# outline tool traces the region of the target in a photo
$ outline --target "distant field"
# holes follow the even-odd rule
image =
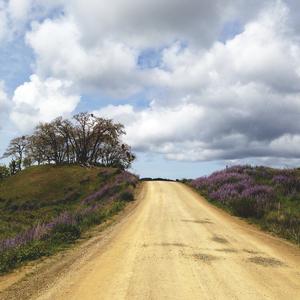
[[[188,183],[196,189],[211,202],[218,206],[223,208],[237,216],[247,218],[253,222],[259,224],[262,228],[300,244],[300,169],[276,169],[264,167],[236,166],[214,173],[207,177],[201,177]]]
[[[127,172],[112,168],[105,168],[95,167],[89,168],[68,165],[70,166],[34,166],[4,180],[0,181],[0,273],[10,269],[24,261],[50,254],[61,246],[70,242],[79,237],[82,231],[94,224],[99,224],[108,217],[123,208],[127,201],[133,200],[133,191],[138,179],[133,175]]]

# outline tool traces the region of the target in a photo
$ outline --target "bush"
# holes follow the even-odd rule
[[[46,243],[42,241],[36,241],[31,243],[17,248],[9,249],[0,253],[0,274],[8,271],[14,268],[24,262],[31,260],[37,259],[43,256],[51,254],[51,252],[50,248],[48,248]]]
[[[7,166],[1,165],[0,166],[0,180],[1,180],[9,176],[10,175],[10,171],[9,168],[5,167]]]
[[[118,202],[114,202],[111,208],[107,213],[108,216],[111,216],[117,213],[123,209],[125,205],[126,204],[122,201],[116,201]]]
[[[254,202],[249,199],[239,199],[232,202],[231,206],[234,214],[241,217],[258,217],[259,213],[260,214],[255,208]]]
[[[50,236],[51,241],[57,244],[62,243],[69,243],[74,241],[80,237],[80,230],[79,226],[75,225],[65,224],[60,224],[56,226],[55,226],[52,232],[51,233],[51,238]]]
[[[33,260],[49,254],[50,252],[46,245],[44,241],[35,241],[31,243],[24,246],[20,247],[18,252],[17,253],[18,262],[28,261],[29,260]]]
[[[15,267],[17,260],[16,250],[14,248],[13,250],[2,252],[0,254],[0,274],[3,273],[4,273]]]
[[[81,228],[87,228],[93,225],[96,225],[101,223],[105,218],[104,214],[97,212],[99,213],[94,213],[88,216],[82,220],[81,224]]]
[[[129,202],[134,200],[134,196],[132,192],[128,191],[123,192],[120,196],[120,199],[123,201]]]

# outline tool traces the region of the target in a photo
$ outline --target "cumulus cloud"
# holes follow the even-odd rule
[[[22,36],[30,22],[36,19],[41,19],[50,14],[58,8],[62,8],[63,0],[47,0],[43,1],[35,0],[0,0],[0,42],[5,43],[3,42],[12,41],[14,38]]]
[[[163,97],[157,98],[149,108],[138,111],[126,106],[111,107],[100,110],[99,114],[109,115],[126,123],[127,125],[128,140],[137,150],[152,151],[165,154],[169,159],[188,160],[241,159],[247,157],[265,157],[300,158],[299,140],[300,126],[298,120],[300,113],[300,59],[299,37],[290,32],[288,23],[289,9],[282,2],[278,2],[245,26],[244,31],[225,43],[216,42],[206,51],[183,47],[180,43],[176,43],[163,51],[161,68],[157,68],[154,80],[158,86],[168,89]]]
[[[41,121],[50,121],[55,118],[62,115],[67,116],[74,111],[81,98],[72,91],[72,83],[68,81],[63,81],[53,78],[48,78],[44,81],[36,75],[32,75],[29,82],[26,82],[15,90],[12,100],[13,106],[10,118],[21,131],[27,131],[31,129]]]
[[[186,2],[179,0],[164,0],[166,1],[154,0],[150,1],[144,0],[111,0],[108,6],[106,2],[91,0],[84,1],[76,0],[70,0],[66,5],[66,11],[73,16],[78,23],[80,23],[85,34],[84,37],[86,43],[92,43],[102,37],[108,35],[114,39],[123,41],[137,47],[161,47],[162,44],[171,43],[176,39],[193,41],[205,45],[211,43],[220,29],[222,22],[229,16],[232,6],[232,0],[217,0],[213,1],[207,0],[190,0]]]
[[[10,0],[8,3],[8,11],[12,19],[17,20],[22,20],[26,19],[29,12],[30,12],[31,6],[33,1],[27,0]]]
[[[197,127],[203,117],[203,110],[198,106],[192,104],[182,105],[172,109],[156,107],[154,102],[148,109],[137,111],[130,105],[109,106],[94,112],[98,115],[115,119],[127,125],[127,140],[131,145],[137,149],[143,150],[148,147],[152,150],[159,149],[163,143],[168,143],[179,141],[185,138],[187,135],[191,136],[194,134],[189,132],[192,127]],[[164,123],[162,127],[162,122]]]
[[[94,47],[85,47],[81,42],[82,34],[77,25],[71,20],[63,18],[55,20],[46,20],[41,24],[35,23],[31,32],[27,34],[26,39],[37,55],[36,69],[37,73],[42,75],[71,80],[80,85],[82,91],[100,91],[113,96],[126,97],[139,91],[142,85],[143,77],[143,72],[138,70],[136,63],[137,59],[137,54],[135,50],[125,44],[107,39],[108,40],[102,40]]]
[[[163,85],[167,85],[174,89],[181,90],[185,93],[190,91],[198,93],[202,91],[209,85],[213,86],[222,84],[227,86],[231,86],[236,83],[245,84],[256,82],[277,90],[283,92],[294,92],[299,90],[299,82],[300,50],[298,36],[292,36],[287,34],[289,31],[286,22],[288,18],[288,11],[286,6],[278,4],[260,16],[258,19],[247,24],[243,32],[225,43],[216,42],[209,50],[204,52],[181,47],[178,43],[169,48],[165,49],[163,53],[163,63],[166,70],[169,71],[161,75],[160,79]]]
[[[237,16],[242,17],[237,8],[241,1],[223,0],[207,1],[190,0],[186,3],[179,0],[154,1],[142,0],[114,0],[108,5],[103,2],[94,0],[72,0],[68,1],[62,1],[64,13],[57,18],[50,18],[39,23],[34,21],[31,31],[27,33],[26,39],[28,44],[35,52],[37,59],[35,72],[42,76],[51,76],[63,79],[70,79],[81,87],[82,93],[100,92],[116,98],[127,98],[149,87],[159,74],[152,70],[147,72],[140,67],[139,59],[146,50],[154,49],[160,57],[163,48],[167,47],[177,41],[200,49],[209,48],[219,36],[226,21]],[[261,5],[257,0],[255,5],[247,11],[256,11]]]

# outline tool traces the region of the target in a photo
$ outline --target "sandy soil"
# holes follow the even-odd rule
[[[209,204],[189,188],[179,183],[165,182],[146,182],[143,187],[141,198],[136,208],[120,222],[104,234],[106,238],[82,247],[85,254],[73,262],[47,286],[36,287],[37,293],[31,294],[31,298],[46,299],[177,299],[281,299],[289,300],[300,299],[300,249],[285,241],[262,232],[240,220],[231,216]]]

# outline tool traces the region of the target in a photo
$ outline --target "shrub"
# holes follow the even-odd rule
[[[132,201],[134,200],[134,196],[132,192],[128,191],[124,191],[126,192],[121,193],[120,198],[122,201],[126,201],[127,202]]]
[[[49,247],[47,247],[47,244],[42,241],[36,241],[29,244],[21,246],[17,248],[8,249],[4,251],[0,252],[0,274],[8,271],[19,265],[20,263],[31,260],[40,258],[40,257],[51,254],[51,251]]]
[[[7,166],[1,165],[0,166],[0,180],[1,180],[9,176],[10,175],[10,171],[9,168],[5,167]]]
[[[47,245],[42,241],[35,241],[27,245],[20,247],[16,255],[17,257],[18,262],[20,263],[24,261],[33,260],[42,257],[42,256],[50,254],[50,249],[48,249]]]
[[[238,215],[236,216],[247,217],[255,217],[258,215],[253,202],[251,199],[240,199],[233,201],[231,204],[234,214]]]
[[[116,201],[118,202],[114,202],[112,206],[108,212],[107,213],[108,216],[110,217],[110,216],[119,212],[123,209],[125,205],[123,201]]]
[[[56,226],[55,226],[50,236],[52,242],[57,243],[67,243],[72,242],[79,238],[80,236],[80,229],[78,225],[66,224],[60,224]]]

